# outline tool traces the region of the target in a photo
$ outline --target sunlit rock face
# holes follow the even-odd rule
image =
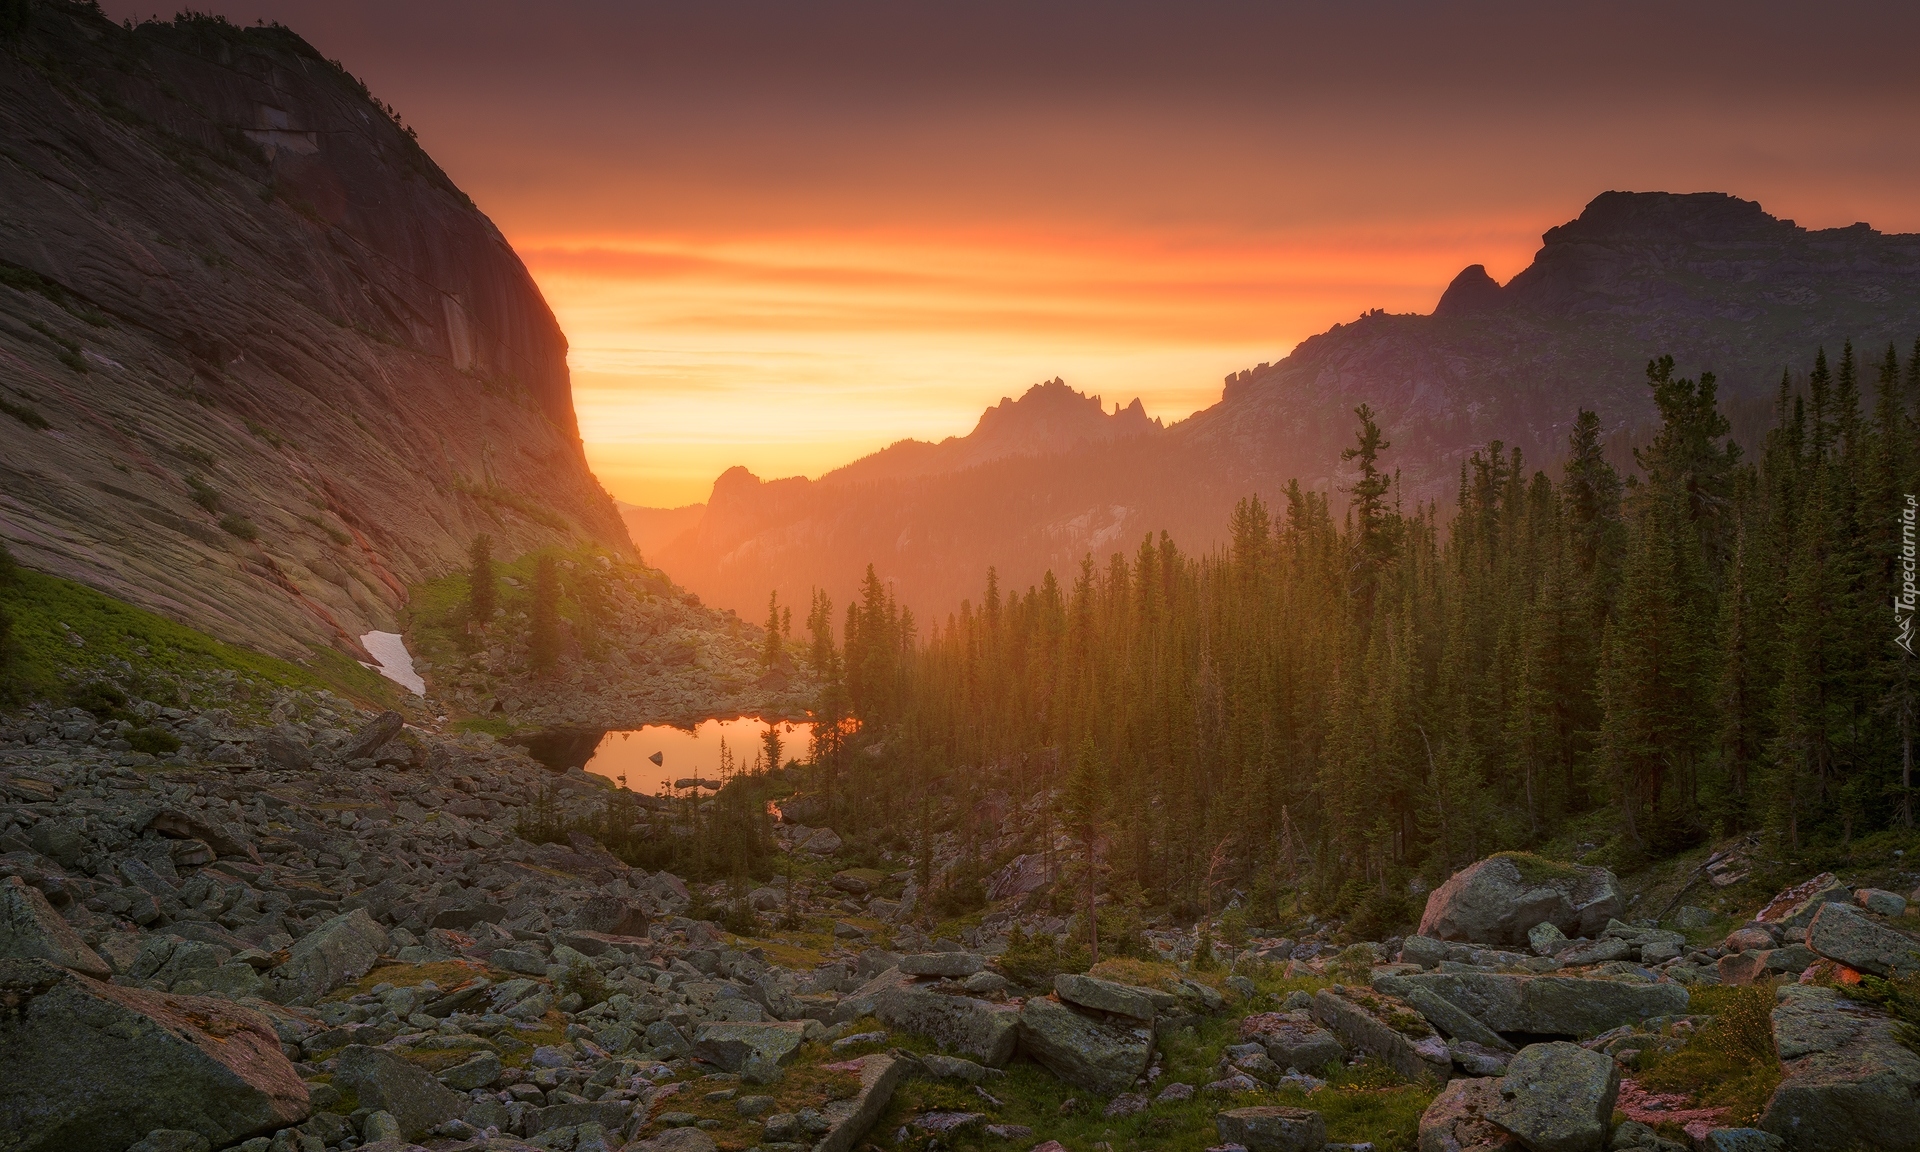
[[[9,50],[25,65],[0,69],[0,131],[10,155],[0,179],[0,397],[11,407],[0,419],[0,532],[24,563],[84,581],[232,639],[293,655],[318,642],[357,652],[354,636],[392,627],[407,584],[448,569],[475,533],[493,533],[499,555],[564,541],[629,548],[614,507],[588,470],[577,435],[563,335],[525,268],[497,230],[363,87],[289,31],[192,20],[127,29],[79,9],[40,4]]]

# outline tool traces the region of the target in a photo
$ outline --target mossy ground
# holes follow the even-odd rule
[[[30,699],[70,700],[92,679],[136,680],[139,693],[166,703],[203,703],[243,714],[264,713],[278,688],[327,689],[359,701],[389,708],[401,703],[401,689],[342,653],[313,647],[303,666],[231,645],[75,582],[26,569],[17,569],[11,579],[0,583],[0,607],[12,620],[10,646],[0,667],[0,703]]]

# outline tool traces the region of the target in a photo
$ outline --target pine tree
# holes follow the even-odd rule
[[[1099,754],[1090,736],[1082,744],[1069,777],[1062,804],[1062,821],[1068,832],[1081,846],[1087,872],[1087,898],[1086,911],[1093,963],[1098,964],[1099,950],[1097,915],[1097,872],[1096,852],[1101,829],[1103,810],[1102,802],[1103,784]]]
[[[482,534],[474,538],[469,548],[468,585],[468,619],[484,628],[497,609],[497,583],[492,554],[492,542],[489,535]]]

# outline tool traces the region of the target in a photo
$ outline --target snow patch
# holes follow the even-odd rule
[[[400,634],[376,631],[370,631],[360,638],[363,647],[378,663],[377,672],[406,688],[414,694],[425,696],[425,683],[413,667],[413,661]]]

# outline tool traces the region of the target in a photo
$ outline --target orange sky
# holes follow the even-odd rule
[[[701,500],[718,472],[739,462],[766,476],[820,472],[901,437],[964,434],[985,406],[1051,376],[1174,420],[1214,401],[1225,373],[1280,357],[1298,340],[1369,308],[1427,311],[1459,268],[1480,261],[1502,281],[1526,265],[1542,233],[1606,188],[1731,191],[1814,227],[1866,220],[1885,230],[1920,231],[1920,95],[1915,6],[1884,3],[982,3],[964,4],[736,2],[252,0],[210,5],[240,22],[277,18],[347,65],[419,130],[421,141],[519,249],[569,335],[582,433],[598,474],[619,498],[659,506]],[[106,4],[112,16],[145,15],[138,5]]]

